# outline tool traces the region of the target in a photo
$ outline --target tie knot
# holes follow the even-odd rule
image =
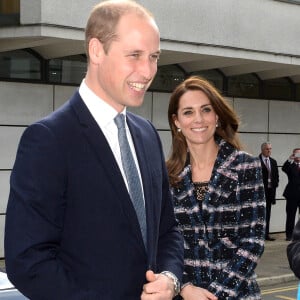
[[[125,127],[125,118],[124,114],[118,114],[114,119],[114,121],[118,129],[124,129]]]

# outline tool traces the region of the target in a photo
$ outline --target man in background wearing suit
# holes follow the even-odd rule
[[[259,156],[261,161],[263,180],[265,192],[266,200],[266,228],[265,239],[269,241],[274,241],[274,238],[270,237],[269,233],[269,229],[271,213],[271,209],[272,205],[276,204],[276,188],[278,187],[279,181],[278,167],[275,159],[271,158],[272,145],[268,142],[264,142],[261,146],[261,152]]]
[[[87,73],[78,90],[65,105],[45,118],[28,127],[21,138],[10,182],[11,186],[7,210],[5,237],[6,266],[9,279],[30,300],[100,300],[172,299],[178,292],[183,268],[183,244],[181,236],[177,229],[161,143],[157,132],[149,121],[126,111],[126,106],[140,106],[143,102],[144,96],[156,73],[160,49],[159,31],[152,15],[143,7],[132,1],[103,1],[92,10],[86,28],[86,50],[88,62]]]
[[[292,239],[293,230],[294,230],[296,214],[298,209],[300,209],[300,148],[295,148],[289,158],[285,162],[282,167],[282,171],[285,172],[288,177],[288,182],[284,190],[283,196],[286,198],[286,240],[289,241]]]

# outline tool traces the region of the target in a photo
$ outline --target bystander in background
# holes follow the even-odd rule
[[[300,148],[295,148],[289,158],[282,167],[283,172],[287,174],[288,178],[288,182],[285,188],[283,195],[286,199],[286,224],[285,228],[286,234],[286,240],[290,241],[291,240],[295,224],[295,218],[297,210],[300,206]]]
[[[276,239],[269,236],[269,232],[271,212],[271,207],[276,204],[276,189],[279,183],[279,178],[277,162],[275,159],[271,158],[272,146],[270,142],[265,142],[261,144],[261,152],[259,156],[261,161],[263,180],[264,187],[265,191],[266,203],[266,224],[265,239],[269,241],[273,241]]]

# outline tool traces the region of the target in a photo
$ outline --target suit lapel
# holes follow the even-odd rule
[[[99,161],[103,167],[105,173],[108,174],[107,178],[110,182],[112,186],[112,193],[116,193],[116,197],[120,200],[120,204],[123,210],[124,215],[126,215],[129,223],[132,225],[132,228],[141,241],[142,246],[143,244],[142,236],[141,234],[137,217],[121,173],[117,163],[109,145],[102,131],[84,103],[79,94],[77,92],[70,102],[74,110],[78,117],[79,123],[81,124],[82,132],[88,143],[93,149],[97,156]]]
[[[100,163],[101,163],[104,169],[107,174],[112,174],[112,176],[107,176],[115,190],[120,190],[120,186],[122,189],[126,188],[123,181],[122,176],[119,169],[113,154],[105,137],[103,133],[94,119],[86,106],[78,93],[71,99],[71,104],[74,110],[78,117],[79,123],[81,124],[82,132],[86,139],[88,143],[92,148],[96,154]],[[126,192],[123,189],[122,192]]]

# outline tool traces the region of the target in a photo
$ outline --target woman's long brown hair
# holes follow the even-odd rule
[[[215,112],[218,116],[218,126],[215,134],[221,137],[237,149],[241,149],[241,144],[238,137],[237,132],[239,124],[239,120],[236,113],[214,86],[208,81],[198,76],[192,76],[177,86],[170,98],[168,113],[168,119],[172,137],[172,141],[171,152],[169,158],[166,162],[171,186],[176,186],[180,181],[179,175],[186,163],[188,150],[187,144],[185,138],[181,132],[178,132],[174,122],[174,114],[176,117],[178,113],[179,103],[182,95],[189,91],[193,91],[198,90],[203,92],[208,97]]]

